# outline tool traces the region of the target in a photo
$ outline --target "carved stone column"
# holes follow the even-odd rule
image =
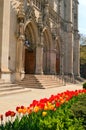
[[[78,32],[76,32],[77,34],[76,38],[74,44],[75,42],[74,47],[74,76],[77,77],[78,76],[79,78],[80,74],[80,45],[79,41],[80,41],[79,37]]]
[[[24,78],[24,36],[20,37],[22,36],[20,36],[17,43],[17,52],[16,56],[17,54],[16,59],[16,80],[20,80]]]
[[[38,24],[39,38],[39,40],[37,44],[36,51],[36,74],[43,74],[43,31],[42,33],[43,28],[42,17],[42,13],[39,14]]]
[[[73,26],[72,19],[73,21],[72,16],[72,0],[67,0],[67,4],[66,2],[67,6],[67,19],[66,20],[68,21],[67,26],[67,34],[66,32],[67,40],[67,44],[66,48],[67,46],[66,50],[67,49],[66,53],[67,55],[66,56],[67,60],[66,65],[67,69],[66,67],[67,72],[66,73],[71,76],[73,76],[73,29],[72,31]]]
[[[55,46],[56,34],[55,37],[53,32],[52,36],[53,35],[52,37],[53,45],[51,48],[50,53],[50,74],[56,74],[56,50]]]
[[[17,47],[16,62],[16,80],[20,80],[24,78],[24,43],[25,39],[24,32],[24,16],[25,16],[23,4],[23,0],[21,0],[20,6],[19,7],[19,11],[17,15],[18,25],[18,34]]]
[[[50,64],[50,74],[56,74],[56,50],[54,49],[50,51],[50,61],[51,59]]]
[[[74,69],[73,67],[74,72],[74,76],[77,77],[77,76],[80,77],[80,42],[79,44],[80,40],[80,37],[78,33],[78,3],[79,5],[78,1],[74,1],[75,3],[73,14],[73,15],[77,17],[74,17],[74,48],[73,46],[74,50]]]
[[[64,52],[64,48],[65,44],[63,43],[65,43],[64,36],[64,32],[61,26],[61,22],[59,25],[59,26],[58,30],[59,28],[57,35],[58,33],[59,43],[60,41],[59,47],[60,51],[59,49],[60,53],[60,75],[64,76],[64,55],[65,57]]]
[[[36,48],[36,74],[43,74],[43,33],[41,31],[40,40],[40,44],[39,42]]]
[[[10,57],[9,52],[10,38],[9,39],[10,33],[10,1],[9,0],[5,1],[7,0],[3,0],[3,4],[4,2],[3,7],[3,17],[2,32],[2,44],[1,48],[2,46],[1,50],[2,48],[1,55],[1,78],[5,80],[6,82],[10,82],[11,80],[11,72],[9,67]]]

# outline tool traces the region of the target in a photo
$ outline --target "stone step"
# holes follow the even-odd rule
[[[41,89],[56,87],[59,87],[60,85],[55,84],[57,85],[51,85],[53,84],[49,85],[51,84],[46,85],[45,83],[45,85],[43,84],[40,86],[36,85],[38,86],[34,85],[36,86],[31,85],[24,84],[20,85],[26,88],[30,88]],[[61,84],[61,86],[62,86],[62,85]]]
[[[36,84],[34,83],[39,83],[38,79],[37,81],[33,80],[25,80],[27,79],[24,80],[16,83],[27,83],[25,82],[30,83]]]
[[[25,80],[21,82],[17,82],[21,84],[24,83],[25,83],[29,84],[27,83],[35,85],[36,83],[39,84],[40,83],[41,85],[41,81],[43,83],[48,83],[46,84],[50,83],[48,84],[52,83],[50,84],[54,83],[52,84],[56,83],[60,83],[59,79],[58,81],[57,81],[50,79],[52,80],[40,79],[42,80],[38,79],[36,80],[38,81],[30,81],[25,79]],[[62,81],[61,80],[61,82],[62,82]]]
[[[4,84],[0,84],[0,88],[9,87],[13,87],[17,86],[17,84],[7,83],[2,83]]]
[[[2,79],[0,79],[0,84],[2,84],[6,82]]]
[[[15,90],[24,89],[21,87],[2,87],[4,88],[0,87],[0,92],[5,91],[10,91]]]
[[[46,84],[42,83],[42,85],[44,88],[48,88],[46,87],[50,88],[54,87],[63,86],[60,84],[48,84],[44,83]]]
[[[43,85],[44,89],[53,88],[62,87],[59,85],[54,85],[48,86],[50,85],[46,86],[48,85],[44,86]]]
[[[53,83],[49,84],[51,83],[41,82],[41,85],[37,84],[32,84],[34,83],[25,82],[27,83],[20,83],[19,85],[23,86],[24,88],[24,86],[28,88],[28,87],[33,88],[44,88],[44,86],[48,86],[53,87],[51,86],[55,87],[61,85],[56,83]]]
[[[25,82],[19,82],[18,85],[23,87],[30,88],[42,88],[42,85],[39,83],[35,83],[27,81],[23,81]]]
[[[61,79],[60,81],[60,79],[56,77],[51,75],[51,77],[50,74],[48,77],[47,75],[47,79],[45,75],[45,78],[43,75],[43,78],[41,78],[38,76],[35,77],[39,80],[40,83],[41,81],[41,84],[47,86],[47,85],[51,86],[52,84],[52,86],[57,85],[55,86],[61,85],[62,81]]]
[[[27,88],[23,88],[23,89],[18,90],[20,89],[17,90],[17,89],[13,91],[12,89],[12,91],[8,91],[0,92],[0,96],[12,95],[15,94],[19,93],[23,93],[31,91],[31,90]]]
[[[26,87],[19,86],[16,84],[9,84],[3,83],[5,84],[0,84],[0,96],[10,95],[13,94],[22,93],[30,91],[30,89],[28,88],[24,88]]]
[[[63,85],[61,78],[60,80],[57,76],[51,75],[26,75],[24,79],[22,81],[18,82],[18,84],[25,87],[36,88],[48,88],[62,86],[62,83]]]
[[[46,80],[48,79],[36,79],[41,82],[52,83],[58,83],[63,81],[51,79]]]
[[[47,76],[44,76],[40,75],[42,76],[36,75],[35,76],[35,77],[41,80],[41,79],[50,80],[56,80],[54,81],[62,80],[61,77],[58,77],[54,75],[52,76],[53,75],[49,76],[51,75]]]

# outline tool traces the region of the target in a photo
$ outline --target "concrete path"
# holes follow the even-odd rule
[[[55,88],[43,89],[30,89],[30,90],[29,92],[21,93],[10,95],[1,96],[0,99],[0,114],[4,114],[5,112],[9,110],[14,110],[15,112],[16,106],[22,106],[20,105],[28,106],[29,106],[29,105],[34,99],[38,100],[42,98],[47,97],[47,98],[50,97],[51,94],[56,94],[67,90],[71,90],[82,89],[82,85],[80,84],[75,84],[71,85],[68,85],[60,87]]]

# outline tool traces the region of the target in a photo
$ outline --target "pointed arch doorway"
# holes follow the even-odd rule
[[[34,31],[33,27],[31,23],[30,23],[26,26],[25,31],[25,38],[27,42],[28,40],[28,44],[26,45],[24,46],[26,46],[25,49],[25,61],[24,66],[25,70],[25,74],[34,74],[35,73],[36,65],[36,43],[34,42],[36,42],[35,38]]]

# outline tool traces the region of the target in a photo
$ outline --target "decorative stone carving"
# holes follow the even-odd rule
[[[17,15],[18,26],[17,29],[17,36],[18,40],[23,40],[24,41],[25,40],[24,31],[24,24],[25,16],[24,3],[23,2],[25,1],[21,0],[20,1],[20,3],[18,8],[19,8]]]
[[[46,0],[44,4],[44,8],[45,6],[44,11],[43,17],[44,25],[45,26],[46,26],[50,27],[49,16],[49,5],[48,0]]]
[[[18,22],[24,21],[22,22],[24,22],[25,15],[24,6],[23,0],[20,0],[19,10],[17,14],[17,16]]]
[[[28,4],[27,9],[25,13],[26,17],[26,20],[31,19],[36,22],[36,18],[34,10],[32,6],[30,4],[29,6]]]
[[[43,28],[43,17],[42,13],[39,14],[38,23],[39,33],[42,32]]]

